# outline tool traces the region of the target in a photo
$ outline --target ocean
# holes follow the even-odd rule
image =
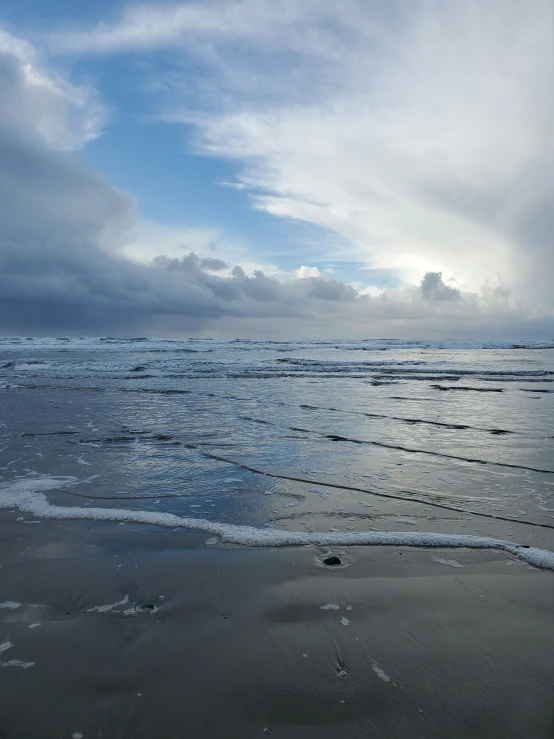
[[[10,338],[0,339],[0,386],[3,390],[0,423],[0,470],[5,507],[13,504],[7,492],[48,488],[47,503],[67,510],[58,513],[66,518],[87,508],[92,519],[97,509],[114,510],[115,518],[158,521],[172,526],[175,516],[211,523],[212,532],[225,538],[226,526],[248,526],[259,530],[259,543],[279,543],[279,532],[327,533],[346,543],[354,532],[422,532],[484,537],[493,531],[507,541],[540,543],[554,526],[554,342],[413,341],[392,339],[357,341],[279,341],[128,338]]]

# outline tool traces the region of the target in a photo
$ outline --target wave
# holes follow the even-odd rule
[[[537,341],[532,340],[508,341],[459,340],[452,339],[444,340],[409,340],[389,338],[354,340],[294,340],[286,341],[260,340],[241,338],[232,340],[194,337],[183,339],[175,339],[148,337],[38,337],[10,337],[0,337],[0,348],[33,342],[35,346],[54,350],[61,345],[78,348],[100,346],[114,346],[129,347],[129,345],[168,345],[176,347],[189,343],[209,342],[221,347],[235,348],[240,344],[244,350],[254,350],[265,349],[274,351],[287,346],[292,350],[313,349],[321,348],[326,349],[354,351],[389,350],[478,350],[516,351],[523,350],[554,350],[554,339]]]
[[[428,548],[451,548],[492,549],[505,551],[536,567],[554,571],[554,552],[493,538],[468,535],[450,535],[422,532],[372,532],[364,531],[341,533],[319,533],[295,532],[272,529],[258,529],[253,527],[221,523],[153,511],[134,511],[126,509],[59,506],[50,504],[45,494],[48,491],[59,490],[79,482],[75,477],[44,477],[20,479],[0,487],[0,508],[14,508],[41,518],[67,520],[88,520],[146,524],[175,528],[179,527],[204,531],[218,537],[221,542],[250,547],[276,547],[312,545],[321,546],[404,546]]]
[[[518,349],[503,355],[478,352],[468,355],[452,348],[475,348],[475,342],[427,342],[386,339],[361,341],[277,342],[246,340],[185,340],[136,337],[121,339],[110,336],[98,338],[54,339],[0,338],[0,351],[5,350],[0,370],[1,375],[12,380],[18,377],[85,380],[90,379],[138,381],[153,377],[157,379],[180,380],[205,378],[240,379],[272,379],[291,378],[314,379],[344,378],[368,380],[375,386],[408,381],[434,383],[434,389],[453,389],[462,377],[466,379],[463,389],[485,392],[481,381],[499,383],[552,383],[554,379],[551,363],[541,354],[531,355]],[[389,351],[384,357],[366,353],[386,345]],[[518,344],[522,347],[545,348],[547,342]],[[442,354],[443,343],[452,351]],[[511,347],[512,343],[504,341],[503,348]]]
[[[362,411],[348,410],[330,407],[316,406],[301,404],[299,407],[304,410],[311,410],[318,411],[333,412],[350,415],[359,415],[370,418],[379,419],[384,419],[402,422],[411,425],[420,424],[449,429],[454,430],[466,430],[486,432],[494,435],[511,434],[516,432],[510,430],[469,425],[452,422],[440,421],[418,418],[397,416],[385,414],[373,413]],[[473,388],[463,388],[466,389],[475,389]]]
[[[448,459],[474,464],[488,465],[537,472],[543,474],[554,474],[554,470],[511,463],[474,458],[434,451],[427,449],[406,447],[406,446],[368,439],[360,439],[337,434],[328,433],[306,428],[285,426],[272,421],[254,418],[247,416],[239,416],[240,419],[251,422],[260,423],[292,431],[316,435],[331,441],[344,442],[360,445],[370,445],[405,452],[411,454],[419,454]],[[497,434],[510,433],[499,429],[490,431]]]

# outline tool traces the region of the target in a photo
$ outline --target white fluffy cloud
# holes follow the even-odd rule
[[[2,123],[22,128],[40,138],[51,147],[60,150],[69,150],[78,148],[99,135],[105,122],[106,111],[92,88],[71,83],[62,75],[49,68],[37,51],[30,43],[0,28],[0,53],[4,58],[4,62],[11,64],[17,79],[17,84],[4,75],[2,94],[3,107],[2,114]],[[11,84],[10,90],[5,87]]]
[[[301,265],[294,273],[294,277],[297,279],[318,278],[323,277],[320,271],[317,267],[312,267]]]

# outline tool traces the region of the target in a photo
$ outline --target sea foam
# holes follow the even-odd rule
[[[204,531],[219,537],[222,542],[251,547],[284,547],[310,545],[325,546],[404,546],[430,548],[458,548],[503,550],[534,566],[554,571],[554,551],[520,545],[499,539],[469,535],[454,535],[420,532],[377,532],[373,531],[325,532],[300,532],[271,529],[258,529],[254,527],[219,523],[206,520],[153,511],[106,508],[90,508],[52,505],[47,499],[46,492],[65,488],[78,482],[76,477],[43,476],[22,478],[0,486],[0,509],[16,509],[42,518],[123,522],[154,525],[174,528],[179,527]]]

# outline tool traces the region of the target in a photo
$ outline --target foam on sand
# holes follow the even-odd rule
[[[379,667],[376,661],[372,659],[371,661],[372,663],[372,669],[379,678],[385,682],[389,683],[391,679],[387,673]]]
[[[14,645],[9,639],[5,639],[0,645],[0,654],[1,654],[14,646]]]
[[[452,559],[448,559],[432,556],[431,559],[436,562],[443,565],[455,568],[463,567],[463,565],[457,561]]]
[[[10,660],[6,662],[0,663],[0,667],[4,668],[5,667],[17,667],[27,669],[34,666],[37,662],[22,662],[24,661],[13,659],[15,660]]]
[[[321,610],[334,610],[332,611],[340,610],[340,606],[334,602],[330,602],[326,604],[321,606],[320,607]]]
[[[523,546],[499,539],[469,535],[451,535],[421,532],[376,532],[372,531],[326,532],[297,532],[228,524],[152,511],[105,508],[91,508],[50,505],[45,494],[46,491],[60,490],[77,482],[75,477],[45,477],[24,477],[0,486],[0,508],[15,509],[43,518],[124,522],[155,525],[173,528],[178,527],[204,531],[219,537],[222,542],[253,547],[278,547],[312,545],[332,547],[341,546],[408,546],[430,548],[496,549],[505,551],[536,567],[554,571],[554,552],[543,549]]]
[[[115,603],[98,606],[93,607],[87,610],[87,613],[94,612],[100,613],[104,613],[109,612],[115,609],[121,605],[125,605],[129,603],[129,595],[125,595],[123,599]]]

